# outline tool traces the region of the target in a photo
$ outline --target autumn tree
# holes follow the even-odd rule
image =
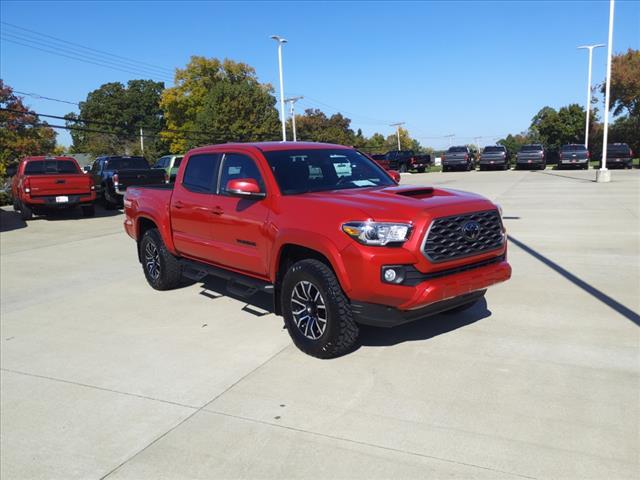
[[[68,125],[77,128],[70,131],[73,140],[72,151],[96,155],[105,154],[140,154],[140,128],[143,128],[145,156],[150,160],[166,152],[168,147],[159,137],[159,133],[164,127],[164,120],[160,105],[160,97],[164,87],[163,83],[150,80],[130,80],[126,86],[119,82],[106,83],[88,94],[86,100],[79,105],[80,114],[71,113],[66,116]]]
[[[27,107],[23,104],[22,99],[13,93],[13,89],[0,79],[0,127],[0,175],[4,175],[7,165],[25,156],[51,154],[56,146],[56,133],[44,122],[39,122],[38,117],[30,113]]]
[[[176,70],[174,87],[164,90],[160,104],[168,127],[161,135],[170,143],[170,150],[175,153],[183,152],[197,145],[237,141],[277,140],[279,136],[279,121],[278,112],[275,107],[276,102],[271,85],[259,83],[253,67],[227,59],[223,60],[198,56],[193,56],[185,68]]]
[[[629,49],[626,53],[614,55],[612,58],[610,90],[610,95],[611,105],[614,115],[621,115],[625,113],[632,117],[640,117],[640,50]],[[605,92],[605,83],[603,82],[601,89],[603,95]]]

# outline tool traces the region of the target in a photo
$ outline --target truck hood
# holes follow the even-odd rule
[[[326,209],[328,205],[346,219],[355,220],[362,220],[415,222],[426,217],[431,218],[496,208],[494,204],[482,196],[471,193],[450,189],[443,189],[420,186],[393,186],[393,187],[340,190],[310,193],[297,196],[296,200],[305,203],[309,202],[309,212],[316,211],[316,207],[322,207]]]

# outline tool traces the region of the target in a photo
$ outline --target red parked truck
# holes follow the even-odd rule
[[[8,174],[13,174],[11,187],[14,210],[19,211],[23,220],[30,220],[34,213],[42,214],[51,209],[66,209],[80,206],[84,216],[93,216],[95,212],[94,207],[96,196],[94,184],[90,176],[84,174],[74,158],[63,156],[51,157],[36,156],[23,158],[14,170],[8,170]]]
[[[197,281],[210,274],[228,279],[228,289],[238,295],[249,295],[261,290],[273,296],[275,313],[282,315],[292,340],[304,353],[328,359],[348,352],[357,340],[359,324],[393,326],[445,311],[458,311],[469,307],[482,298],[488,286],[510,279],[511,268],[506,259],[506,236],[498,206],[478,195],[451,190],[417,186],[398,186],[395,172],[386,172],[372,160],[352,148],[332,144],[270,142],[264,143],[214,145],[190,150],[183,159],[174,184],[129,188],[125,195],[125,231],[137,242],[138,256],[148,283],[158,291],[179,287],[183,276]]]

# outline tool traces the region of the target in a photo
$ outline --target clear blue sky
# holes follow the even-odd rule
[[[277,60],[275,43],[267,37],[276,33],[290,40],[284,49],[285,95],[306,95],[299,108],[319,107],[329,113],[339,110],[352,119],[352,125],[368,134],[378,131],[386,135],[394,131],[387,123],[406,120],[409,131],[425,145],[442,148],[449,140],[426,138],[455,132],[457,143],[470,143],[473,136],[485,136],[481,144],[494,143],[494,137],[527,129],[532,116],[543,106],[559,107],[571,103],[585,104],[587,53],[575,47],[587,43],[607,43],[609,1],[531,2],[347,2],[323,3],[301,2],[55,2],[3,1],[0,5],[1,21],[168,69],[185,66],[191,55],[231,58],[254,66],[261,81],[277,86]],[[162,79],[162,74],[145,76],[118,71],[39,51],[2,40],[1,44],[0,75],[14,89],[72,101],[84,100],[88,92],[107,82],[144,78]],[[640,1],[617,1],[613,52],[640,47]],[[63,114],[73,110],[74,106],[26,97],[26,103],[41,113]],[[606,49],[598,49],[594,56],[594,83],[604,80]],[[4,37],[16,40],[15,34],[29,34],[3,24],[1,28]],[[70,143],[67,133],[58,136],[63,145]]]

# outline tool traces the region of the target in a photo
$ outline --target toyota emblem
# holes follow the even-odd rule
[[[481,228],[479,223],[475,221],[467,221],[461,228],[463,237],[470,242],[477,240],[480,234]]]

